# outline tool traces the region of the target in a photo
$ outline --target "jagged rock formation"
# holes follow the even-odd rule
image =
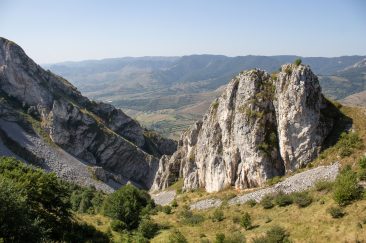
[[[79,91],[66,80],[48,71],[43,70],[40,66],[33,62],[17,44],[0,37],[0,86],[1,100],[0,107],[2,124],[9,122],[20,124],[50,143],[50,151],[55,144],[76,158],[81,162],[91,167],[96,166],[95,175],[98,179],[107,181],[113,177],[114,185],[123,184],[129,180],[145,188],[150,188],[156,172],[159,158],[164,154],[171,154],[177,149],[174,141],[165,139],[153,132],[145,130],[135,121],[111,105],[92,101],[81,95]],[[47,158],[40,158],[44,166],[47,166]],[[3,129],[5,133],[3,137],[8,135],[9,131]],[[22,143],[14,139],[14,143]]]
[[[209,192],[218,191],[231,186],[239,189],[260,186],[268,179],[277,175],[281,175],[304,166],[318,155],[324,140],[334,125],[332,119],[322,116],[322,109],[326,109],[329,104],[322,96],[318,79],[312,72],[308,66],[290,64],[283,65],[280,72],[272,75],[260,70],[252,70],[241,73],[230,82],[222,95],[212,103],[207,114],[188,131],[183,134],[178,144],[178,150],[171,156],[163,156],[160,161],[158,170],[152,190],[164,189],[180,177],[184,179],[183,189],[188,190],[203,187]]]

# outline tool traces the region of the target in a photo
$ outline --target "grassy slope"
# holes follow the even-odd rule
[[[166,229],[162,230],[151,242],[167,242],[170,232],[175,228],[179,229],[188,240],[190,242],[199,242],[203,239],[208,239],[213,242],[217,233],[224,233],[228,235],[232,232],[239,231],[243,233],[249,241],[254,237],[262,234],[273,225],[279,225],[285,228],[290,233],[290,237],[293,242],[354,242],[366,240],[366,205],[366,200],[361,200],[353,203],[345,208],[346,215],[340,219],[334,219],[327,213],[327,209],[335,204],[330,193],[311,191],[314,200],[312,204],[306,208],[299,208],[295,205],[291,205],[286,207],[275,207],[271,209],[264,209],[259,205],[252,207],[248,205],[228,206],[224,204],[223,208],[225,219],[220,222],[213,222],[210,218],[213,213],[214,209],[195,212],[203,215],[205,219],[202,223],[195,225],[191,225],[183,224],[179,216],[179,212],[186,206],[195,201],[211,197],[220,198],[226,201],[237,194],[242,194],[248,191],[237,191],[230,189],[218,193],[209,194],[201,190],[187,193],[179,194],[177,198],[178,207],[174,209],[172,214],[168,215],[161,212],[152,217],[159,225],[164,225]],[[325,164],[329,164],[337,160],[343,166],[347,164],[356,169],[358,159],[365,154],[365,147],[360,149],[355,149],[349,157],[340,158],[338,146],[333,146],[323,151],[321,156],[310,164],[316,166]],[[352,119],[353,125],[352,129],[357,132],[366,145],[366,113],[365,109],[346,107],[342,107],[341,111]],[[101,216],[79,215],[79,219],[83,221],[94,225],[101,231],[107,232],[109,225],[110,219]],[[233,222],[233,218],[242,216],[246,211],[251,215],[254,229],[247,231],[238,224]],[[177,190],[183,185],[181,179],[177,184],[169,188]],[[121,240],[119,235],[113,232],[113,239],[117,242]],[[266,223],[270,218],[271,222]]]

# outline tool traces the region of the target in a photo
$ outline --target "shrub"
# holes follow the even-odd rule
[[[291,75],[292,74],[292,70],[290,66],[288,66],[284,69],[286,70],[284,70],[287,75]]]
[[[223,220],[224,218],[224,213],[222,209],[217,208],[217,210],[216,208],[212,216],[212,221],[215,222],[219,222]]]
[[[283,228],[279,226],[274,226],[266,232],[265,236],[263,236],[256,238],[253,239],[253,243],[286,243],[290,242],[289,237],[289,233]]]
[[[155,206],[147,192],[138,189],[132,185],[125,185],[115,192],[113,193],[106,199],[104,213],[113,219],[117,219],[123,221],[126,225],[128,230],[137,228],[143,214],[149,211],[144,209],[148,207],[150,208]]]
[[[297,58],[294,62],[294,64],[297,66],[301,65],[302,61],[299,57],[298,60]]]
[[[139,233],[144,237],[150,239],[154,237],[158,231],[159,229],[158,225],[151,220],[152,219],[144,218],[140,223],[138,229]]]
[[[168,242],[171,243],[188,243],[187,239],[184,236],[179,230],[174,230],[169,236]]]
[[[172,208],[170,206],[166,205],[167,206],[163,206],[162,211],[166,214],[171,214],[172,210]]]
[[[333,197],[336,202],[341,206],[346,205],[352,202],[352,201],[360,198],[362,194],[362,191],[358,184],[357,180],[357,176],[355,172],[354,172],[350,169],[344,169],[337,177],[334,186],[334,190]]]
[[[274,199],[276,204],[281,207],[287,206],[293,203],[293,200],[291,196],[287,194],[285,194],[282,192],[278,193],[275,197],[275,199]]]
[[[362,169],[366,169],[366,156],[364,156],[361,158],[360,159],[358,163],[360,168]]]
[[[171,204],[172,207],[174,208],[178,207],[178,204],[176,200],[174,199]]]
[[[251,199],[247,201],[246,204],[250,206],[250,207],[254,207],[257,203],[254,199]]]
[[[293,193],[293,199],[296,204],[300,207],[306,207],[312,203],[312,197],[306,192],[299,192],[297,193]]]
[[[251,216],[246,212],[242,217],[240,222],[241,226],[245,228],[246,230],[250,230],[252,227],[252,225]]]
[[[342,218],[345,214],[343,210],[339,207],[331,207],[327,209],[327,211],[332,217],[333,218]]]
[[[273,207],[274,206],[273,201],[273,197],[271,195],[268,195],[264,196],[260,203],[264,209],[269,209]]]
[[[332,182],[324,180],[318,180],[315,184],[315,190],[318,191],[323,191],[328,192],[332,190],[334,183],[335,182]]]
[[[219,233],[217,234],[216,235],[215,243],[224,243],[225,241],[225,237],[226,239],[225,234],[221,233]]]
[[[113,231],[120,232],[120,233],[127,229],[127,228],[126,224],[122,221],[117,219],[118,220],[112,220],[110,224],[110,226]]]
[[[195,214],[191,211],[189,209],[185,209],[181,212],[180,212],[179,216],[181,219],[181,221],[183,224],[196,225],[204,221],[204,217],[203,216],[199,214]]]

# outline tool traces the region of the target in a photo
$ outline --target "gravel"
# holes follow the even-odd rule
[[[254,200],[259,203],[263,197],[268,194],[277,193],[281,191],[286,194],[289,194],[293,192],[298,192],[306,190],[314,186],[317,181],[321,180],[334,181],[339,172],[339,163],[337,162],[329,166],[320,166],[294,175],[287,178],[283,181],[276,184],[270,187],[259,189],[253,192],[248,193],[243,195],[234,197],[228,201],[228,205],[243,204],[250,200]],[[198,201],[190,205],[190,209],[202,210],[212,208],[217,208],[222,204],[222,200],[212,198]]]
[[[151,194],[152,199],[153,199],[156,204],[164,206],[170,204],[174,199],[176,195],[176,191],[174,190],[170,191],[164,191],[159,193],[153,194]]]

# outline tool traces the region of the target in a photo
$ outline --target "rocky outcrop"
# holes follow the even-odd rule
[[[193,125],[191,129],[183,134],[178,144],[178,150],[171,156],[164,156],[159,163],[159,168],[153,184],[152,190],[156,190],[166,188],[179,177],[183,177],[184,181],[183,189],[188,190],[199,188],[204,188],[209,192],[219,191],[227,187],[234,186],[239,189],[261,186],[269,178],[289,172],[304,166],[318,155],[323,142],[333,125],[332,120],[322,117],[321,109],[325,109],[328,104],[322,96],[318,80],[308,66],[291,64],[282,66],[280,73],[270,75],[262,70],[252,70],[241,73],[231,80],[223,94],[213,102],[203,120]]]
[[[146,130],[120,110],[115,108],[111,105],[92,101],[81,95],[79,91],[66,80],[48,71],[44,70],[30,59],[17,44],[0,37],[0,91],[2,99],[8,100],[7,104],[20,113],[24,113],[31,117],[32,122],[19,116],[11,122],[35,124],[40,127],[38,133],[43,133],[50,141],[85,163],[89,165],[103,168],[106,172],[124,178],[118,181],[130,181],[149,189],[156,173],[159,158],[165,154],[171,154],[177,149],[174,141],[159,137],[145,135],[152,132]],[[6,112],[1,118],[8,119]]]

